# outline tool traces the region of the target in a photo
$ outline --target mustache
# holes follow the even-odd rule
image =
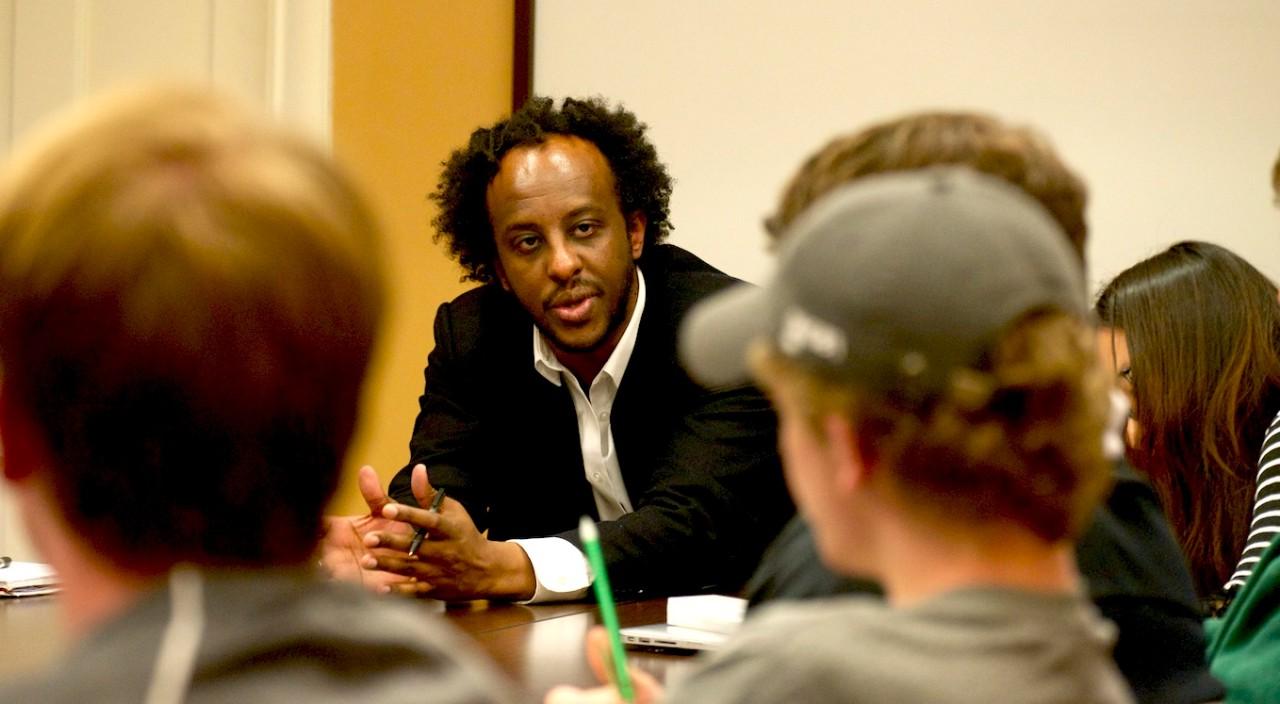
[[[603,295],[603,289],[598,283],[586,280],[575,279],[553,293],[544,300],[543,305],[544,309],[548,309],[561,306],[576,304],[588,298]]]

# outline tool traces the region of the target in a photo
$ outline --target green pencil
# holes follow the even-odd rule
[[[623,700],[627,702],[635,702],[634,689],[627,669],[624,648],[622,643],[616,611],[600,545],[597,528],[589,517],[583,516],[580,521],[579,535],[583,543],[594,578],[593,586],[603,622],[609,637],[613,664],[616,675],[616,685]]]

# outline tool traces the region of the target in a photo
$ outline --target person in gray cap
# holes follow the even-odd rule
[[[1226,692],[1210,673],[1204,657],[1205,639],[1199,605],[1186,563],[1152,487],[1124,460],[1120,424],[1106,431],[1113,454],[1110,491],[1076,541],[1076,561],[1089,596],[1101,614],[1119,629],[1113,657],[1140,704],[1194,704],[1220,701]],[[825,194],[842,185],[887,172],[915,171],[944,165],[965,166],[1007,182],[1043,205],[1083,264],[1085,258],[1087,189],[1083,181],[1038,131],[984,113],[924,111],[873,123],[851,133],[836,135],[803,161],[784,189],[768,222],[769,234],[779,240],[790,234],[789,225]],[[846,592],[877,593],[880,587],[871,580],[837,575],[820,562],[812,535],[802,517],[792,519],[768,549],[744,591],[752,609],[775,600],[823,598]],[[1113,401],[1113,423],[1126,413]],[[1112,397],[1123,404],[1123,396],[1117,389]]]
[[[1071,543],[1108,487],[1108,467],[1100,441],[1108,412],[1107,379],[1093,348],[1082,275],[1074,254],[1045,210],[1015,187],[964,169],[950,168],[872,177],[832,191],[792,225],[774,276],[763,288],[733,288],[695,308],[682,329],[681,355],[694,377],[714,386],[753,377],[766,389],[779,413],[781,447],[789,490],[813,528],[821,559],[839,573],[870,575],[885,586],[885,601],[854,595],[765,607],[699,669],[666,694],[666,700],[688,702],[1130,702],[1133,697],[1109,654],[1115,632],[1084,597]],[[557,688],[548,702],[588,701],[597,694]],[[663,694],[641,675],[639,701],[652,701]]]

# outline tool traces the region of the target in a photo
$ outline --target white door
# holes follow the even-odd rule
[[[159,77],[205,81],[261,106],[272,114],[300,126],[327,145],[331,121],[330,0],[0,0],[0,153],[7,155],[11,146],[41,120],[79,98],[121,82]],[[0,480],[0,553],[22,559],[38,559],[24,535]]]

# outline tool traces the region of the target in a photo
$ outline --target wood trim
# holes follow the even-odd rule
[[[521,107],[532,94],[533,44],[535,0],[514,0],[513,65],[511,99],[511,108],[513,112]]]

